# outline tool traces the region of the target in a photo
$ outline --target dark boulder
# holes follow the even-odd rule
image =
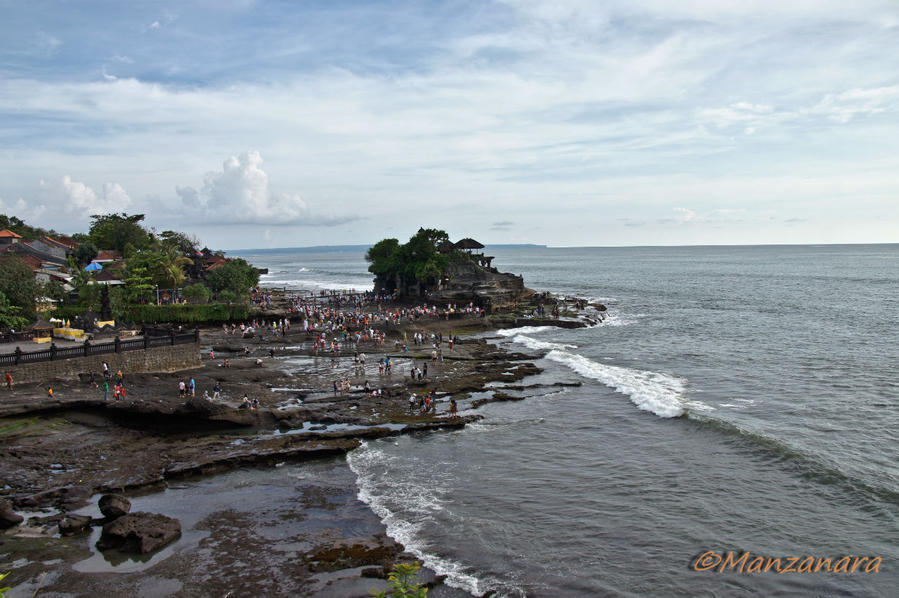
[[[84,515],[68,514],[58,525],[61,535],[66,536],[70,536],[80,534],[86,531],[90,528],[93,519],[89,516]]]
[[[12,527],[21,523],[25,519],[20,515],[16,514],[13,510],[9,502],[3,499],[0,499],[0,529],[4,529]]]
[[[162,515],[143,512],[135,512],[121,517],[103,526],[102,534],[96,545],[99,550],[116,549],[123,552],[139,554],[145,554],[156,551],[180,537],[181,533],[181,526],[179,520]]]
[[[131,506],[130,500],[121,495],[115,494],[108,494],[101,497],[98,503],[99,508],[104,517],[108,520],[114,520],[129,513]]]

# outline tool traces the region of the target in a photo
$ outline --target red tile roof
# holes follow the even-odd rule
[[[0,231],[0,238],[23,238],[19,235],[8,229],[3,229],[5,230]]]

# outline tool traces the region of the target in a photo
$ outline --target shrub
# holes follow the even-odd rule
[[[123,319],[130,321],[149,324],[166,323],[193,323],[216,322],[235,320],[246,320],[249,314],[249,309],[247,305],[241,304],[229,305],[220,303],[195,305],[189,304],[178,304],[158,306],[149,304],[143,305],[134,305],[124,308]]]
[[[415,583],[415,577],[422,566],[417,562],[404,564],[400,563],[396,563],[388,576],[388,580],[390,587],[389,591],[377,592],[375,591],[371,593],[377,598],[426,598],[428,592],[428,588],[422,588],[420,583]]]
[[[181,295],[193,304],[203,304],[208,303],[211,294],[208,288],[203,283],[196,283],[198,284],[189,285],[183,288]]]

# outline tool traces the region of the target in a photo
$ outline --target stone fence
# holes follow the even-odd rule
[[[73,379],[92,370],[98,381],[102,381],[102,363],[107,362],[112,373],[120,369],[126,373],[171,372],[201,367],[201,357],[198,339],[191,332],[189,343],[181,339],[173,343],[172,338],[162,337],[109,343],[118,347],[119,351],[94,351],[99,345],[57,350],[51,359],[35,359],[34,353],[42,353],[46,351],[27,353],[18,351],[19,363],[10,358],[11,354],[0,356],[0,371],[11,373],[15,383],[39,382],[52,379]],[[122,350],[127,343],[128,349]],[[66,351],[65,356],[59,354]],[[68,353],[74,351],[81,353]]]

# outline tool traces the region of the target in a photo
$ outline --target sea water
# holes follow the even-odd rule
[[[517,392],[526,400],[485,405],[479,411],[486,419],[459,431],[371,440],[348,456],[362,498],[386,524],[388,531],[429,566],[447,575],[449,584],[477,594],[493,590],[504,596],[686,596],[711,595],[892,596],[899,587],[899,472],[896,436],[899,422],[899,245],[639,248],[489,248],[498,269],[523,275],[529,288],[585,297],[608,306],[604,323],[587,329],[524,328],[493,334],[492,342],[531,353],[544,372],[526,383],[581,382],[577,387],[540,386]],[[285,251],[245,257],[271,270],[264,285],[370,289],[362,251],[304,253]],[[845,573],[748,573],[749,559],[760,557],[844,557],[881,557],[880,571]],[[742,574],[738,566],[706,570],[699,558],[710,550],[722,557],[750,552]]]

